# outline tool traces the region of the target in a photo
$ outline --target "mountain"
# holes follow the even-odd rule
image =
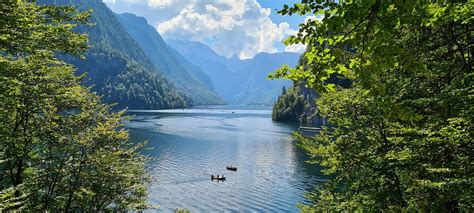
[[[176,89],[155,66],[149,59],[138,43],[130,36],[111,10],[100,0],[76,1],[78,0],[39,0],[39,4],[71,5],[82,11],[93,11],[90,18],[90,22],[94,24],[93,26],[84,25],[80,25],[75,29],[79,32],[88,34],[89,44],[92,48],[85,54],[85,60],[69,56],[63,56],[66,60],[74,65],[78,68],[78,74],[87,73],[85,84],[94,85],[93,90],[102,95],[105,102],[112,103],[117,103],[120,108],[127,107],[133,109],[147,109],[180,108],[192,106],[192,99]]]
[[[234,74],[228,68],[227,59],[221,56],[220,56],[207,46],[199,42],[187,41],[181,40],[169,39],[165,41],[173,48],[193,64],[201,68],[207,75],[211,77],[214,84],[215,91],[226,101],[229,103],[232,103],[232,98],[239,90],[239,83],[240,79],[236,79]]]
[[[287,64],[294,67],[298,63],[300,53],[290,53],[286,52],[284,53],[273,53],[275,54],[261,53],[257,54],[253,59],[240,61],[244,66],[232,66],[240,69],[234,72],[242,73],[244,77],[241,86],[242,90],[234,97],[233,101],[234,103],[255,104],[273,104],[276,100],[283,86],[287,87],[292,84],[290,80],[267,80],[268,73],[269,73],[274,71],[283,65]]]
[[[263,53],[257,54],[253,59],[241,60],[235,57],[228,59],[219,55],[209,47],[202,43],[194,41],[189,41],[172,39],[168,39],[167,43],[192,63],[200,67],[205,73],[211,77],[214,83],[215,91],[229,103],[234,104],[263,104],[270,105],[275,102],[283,86],[287,87],[291,85],[291,81],[285,80],[267,80],[268,73],[272,72],[281,66],[285,64],[292,66],[297,64],[300,54],[296,53],[277,53],[273,54]]]
[[[126,30],[141,47],[154,66],[158,68],[173,85],[181,91],[190,96],[195,105],[223,104],[224,102],[215,94],[212,79],[198,67],[189,62],[177,52],[168,46],[157,31],[157,30],[148,24],[145,18],[128,13],[116,14],[117,18]]]

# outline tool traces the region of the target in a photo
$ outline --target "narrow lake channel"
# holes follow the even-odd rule
[[[296,204],[306,202],[305,193],[324,180],[319,168],[306,163],[307,158],[305,152],[298,147],[290,134],[296,129],[295,125],[273,122],[270,108],[219,106],[178,110],[134,111],[128,112],[135,117],[127,125],[133,141],[148,141],[148,147],[153,148],[144,152],[155,159],[148,166],[154,179],[149,189],[149,203],[160,206],[159,211],[171,212],[178,208],[185,208],[194,212],[213,212],[217,211],[240,212],[262,211],[267,212],[297,212]],[[223,182],[211,181],[210,175],[224,174],[227,179]],[[238,168],[237,172],[225,170],[227,165],[233,165]]]

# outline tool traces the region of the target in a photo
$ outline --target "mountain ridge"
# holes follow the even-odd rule
[[[86,11],[93,10],[90,17],[90,21],[94,26],[84,25],[79,25],[74,29],[78,32],[88,34],[90,48],[85,54],[85,60],[69,56],[62,56],[68,62],[74,65],[77,69],[77,74],[88,73],[84,81],[86,85],[94,85],[93,90],[102,96],[102,100],[107,103],[117,103],[116,108],[149,109],[155,109],[178,108],[188,107],[193,105],[192,100],[182,92],[177,91],[175,87],[166,80],[162,73],[157,70],[134,39],[128,34],[124,28],[116,18],[113,12],[100,0],[79,1],[67,0],[39,0],[38,4],[49,4],[74,6],[78,11]]]
[[[166,42],[192,63],[197,65],[213,79],[217,93],[228,102],[232,104],[255,104],[272,105],[276,100],[283,86],[289,87],[292,82],[287,80],[267,80],[268,73],[272,72],[284,64],[295,66],[299,59],[300,54],[287,52],[279,53],[260,53],[250,59],[246,59],[242,60],[235,57],[228,59],[218,54],[208,46],[198,41],[190,41],[174,39],[167,39]]]
[[[206,75],[199,67],[195,67],[176,51],[171,48],[162,38],[155,28],[149,25],[145,18],[129,13],[123,13],[121,14],[115,14],[118,20],[129,34],[138,44],[153,64],[177,89],[191,97],[194,104],[199,105],[222,104],[224,103],[212,89],[214,88],[211,78]]]

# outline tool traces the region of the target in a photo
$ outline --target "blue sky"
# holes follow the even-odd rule
[[[290,24],[291,28],[295,29],[296,30],[297,29],[299,24],[304,21],[305,17],[305,16],[294,15],[292,16],[284,16],[277,14],[276,10],[280,10],[283,6],[284,4],[291,5],[292,5],[301,1],[295,0],[257,0],[260,4],[263,7],[272,9],[272,12],[270,18],[276,23],[286,22]]]
[[[281,43],[283,39],[297,31],[299,23],[303,22],[305,18],[297,15],[289,16],[281,16],[276,13],[285,4],[293,5],[298,0],[103,0],[115,12],[120,13],[129,12],[146,18],[149,24],[156,28],[164,38],[171,38],[198,41],[205,43],[218,53],[226,57],[238,56],[243,59],[252,57],[261,52],[266,52],[270,53],[287,51],[294,52],[304,52],[304,45],[295,45],[287,48]]]

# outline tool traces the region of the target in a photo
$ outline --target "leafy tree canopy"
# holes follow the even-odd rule
[[[311,138],[306,138],[298,134],[296,136],[312,158],[312,162],[324,166],[326,174],[334,174],[335,178],[309,195],[314,205],[302,206],[303,210],[313,211],[332,210],[439,210],[453,212],[461,210],[470,211],[474,210],[473,147],[474,88],[472,67],[473,33],[472,29],[474,1],[388,1],[378,0],[356,1],[338,1],[303,0],[292,6],[286,6],[278,12],[283,15],[310,14],[323,19],[312,19],[300,25],[299,32],[285,41],[287,45],[302,43],[309,47],[304,55],[308,65],[292,68],[284,66],[269,76],[273,78],[286,78],[296,81],[305,80],[308,87],[316,90],[323,95],[318,101],[318,108],[334,127],[325,129],[322,133]],[[353,82],[351,88],[341,88],[327,81],[334,74]]]
[[[98,96],[80,84],[81,78],[74,75],[75,69],[70,65],[58,59],[57,54],[81,55],[86,48],[87,36],[71,30],[79,23],[87,23],[88,13],[79,13],[73,7],[39,6],[32,1],[4,1],[0,7],[0,172],[0,210],[51,211],[70,211],[74,210],[95,211],[106,209],[137,209],[146,207],[146,188],[147,178],[144,166],[146,158],[138,153],[141,144],[133,145],[128,140],[128,133],[121,127],[123,112],[111,113],[109,105],[102,104]]]

